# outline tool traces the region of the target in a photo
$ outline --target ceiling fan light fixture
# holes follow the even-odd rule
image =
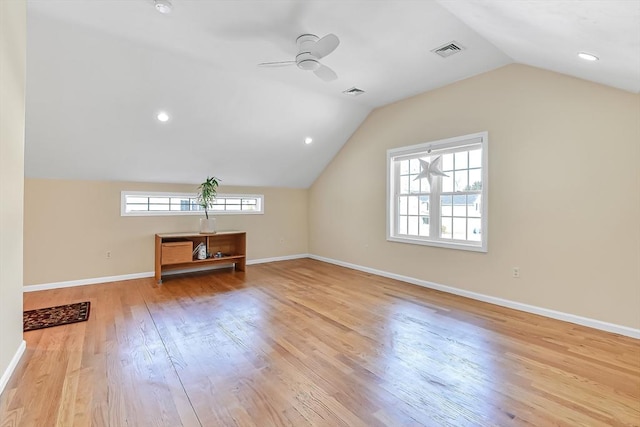
[[[301,70],[313,71],[317,70],[320,66],[320,64],[317,60],[313,59],[303,59],[305,60],[298,61],[297,64],[298,68],[303,69]]]
[[[588,61],[598,61],[599,59],[598,57],[592,54],[585,52],[579,52],[578,55],[581,59]]]
[[[156,10],[161,13],[163,14],[167,14],[171,13],[172,9],[172,5],[170,1],[168,0],[154,0]]]

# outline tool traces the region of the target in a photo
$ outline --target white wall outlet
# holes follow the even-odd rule
[[[515,278],[520,278],[520,268],[518,267],[513,267],[512,272],[512,277]]]
[[[282,245],[283,243],[284,245],[285,241],[284,237],[280,237],[279,241]]]
[[[109,259],[111,258],[111,251],[106,251],[106,258]]]

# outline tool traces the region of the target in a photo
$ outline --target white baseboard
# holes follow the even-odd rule
[[[26,349],[26,341],[22,340],[19,346],[9,364],[5,371],[0,378],[0,395],[3,392],[19,362]]]
[[[276,257],[267,258],[251,260],[248,260],[246,264],[249,265],[274,262],[290,260],[306,258],[310,258],[310,254],[294,254],[296,255],[291,255]]]
[[[104,283],[135,279],[154,277],[154,271],[144,272],[129,274],[84,279],[23,286],[23,292],[30,292],[70,287],[90,285]],[[248,265],[305,258],[309,258],[309,254],[296,254],[284,256],[251,260],[247,260],[246,264]],[[226,268],[232,264],[227,265],[209,266],[168,271],[163,273],[163,276],[169,275],[211,270],[218,268]]]
[[[535,306],[491,296],[469,291],[436,283],[388,272],[315,255],[310,254],[309,258],[357,270],[417,285],[424,287],[441,291],[521,311],[539,315],[563,321],[593,328],[634,338],[640,339],[640,329],[619,325],[584,317]]]
[[[129,274],[113,276],[109,276],[76,280],[49,283],[23,286],[23,292],[29,292],[53,289],[97,284],[111,282],[127,280],[143,278],[154,277],[154,271],[146,272]]]

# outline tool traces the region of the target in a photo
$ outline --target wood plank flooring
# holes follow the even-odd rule
[[[24,333],[28,349],[0,399],[0,426],[108,426],[486,426],[640,426],[640,341],[499,307],[312,260],[304,259],[250,266],[245,273],[230,270],[168,277],[159,288],[152,278],[38,292],[24,294],[25,309],[91,300],[91,316],[87,322]]]

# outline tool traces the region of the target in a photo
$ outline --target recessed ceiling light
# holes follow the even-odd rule
[[[592,54],[584,52],[579,52],[578,55],[580,58],[589,61],[596,61],[600,59],[596,56]]]
[[[171,13],[172,9],[172,6],[169,0],[154,0],[156,10],[160,12],[160,13],[167,14]]]
[[[304,141],[307,145],[312,143],[313,141],[314,140],[310,137],[306,137]]]
[[[168,121],[170,117],[169,116],[166,112],[159,112],[157,115],[157,119],[162,122],[166,122]]]

